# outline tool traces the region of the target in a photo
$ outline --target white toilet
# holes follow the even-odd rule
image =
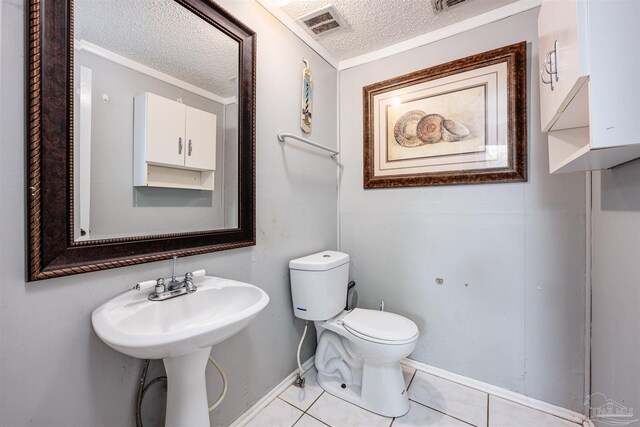
[[[407,318],[388,312],[356,308],[350,311],[345,311],[348,283],[349,255],[333,251],[325,251],[290,261],[291,287],[294,313],[298,318],[314,321],[317,333],[317,348],[315,358],[315,365],[318,372],[317,380],[321,387],[331,394],[371,411],[387,417],[401,416],[409,411],[409,402],[399,361],[413,352],[419,333],[416,324]]]

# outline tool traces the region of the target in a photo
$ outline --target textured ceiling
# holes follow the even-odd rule
[[[172,0],[74,0],[74,38],[78,40],[86,40],[94,44],[223,97],[237,96],[238,44],[206,22]]]
[[[295,19],[328,5],[332,4],[351,27],[319,37],[318,42],[338,59],[342,60],[365,54],[467,19],[515,1],[516,0],[472,0],[435,16],[430,0],[293,0],[290,4],[282,8],[291,18]]]

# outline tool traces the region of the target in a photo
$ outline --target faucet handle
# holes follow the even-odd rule
[[[192,280],[193,278],[193,273],[189,272],[185,273],[185,277],[184,281],[187,292],[190,293],[195,292],[197,289]]]
[[[156,281],[155,289],[155,293],[158,294],[162,293],[166,291],[165,282],[163,278],[158,278]]]

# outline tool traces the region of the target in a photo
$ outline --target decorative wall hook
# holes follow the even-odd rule
[[[313,89],[312,84],[312,76],[308,60],[304,58],[301,58],[305,65],[302,76],[302,90],[301,113],[301,128],[304,133],[311,133],[312,129],[312,93]]]

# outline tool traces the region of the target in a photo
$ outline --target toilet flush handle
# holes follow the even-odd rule
[[[381,300],[379,308],[380,311],[384,311],[384,300]]]

